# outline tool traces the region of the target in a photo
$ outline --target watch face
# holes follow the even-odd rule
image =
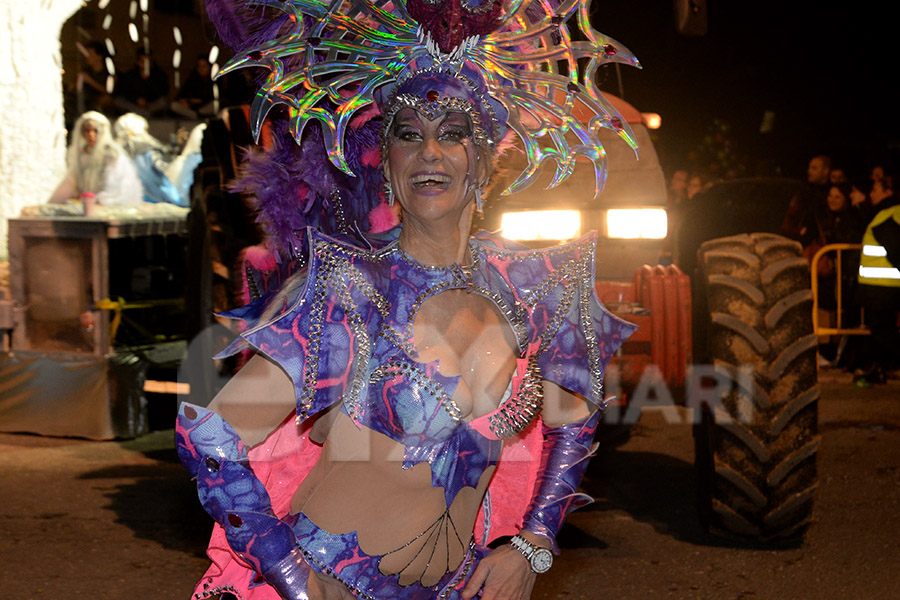
[[[531,558],[531,567],[535,573],[543,573],[549,570],[553,561],[553,557],[552,552],[546,549],[540,548],[535,550],[535,551]]]

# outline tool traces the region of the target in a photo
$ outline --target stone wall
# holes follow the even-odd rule
[[[23,206],[45,202],[65,172],[66,133],[64,123],[59,33],[63,23],[82,6],[82,0],[0,0],[0,259],[5,260],[7,253],[7,219],[18,215]]]

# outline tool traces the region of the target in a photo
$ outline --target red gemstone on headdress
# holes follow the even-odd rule
[[[252,51],[247,55],[250,60],[256,61],[258,60],[262,57],[262,53],[259,51]]]
[[[622,121],[617,117],[613,117],[610,121],[610,123],[614,128],[618,129],[622,129],[623,127]]]
[[[242,526],[243,523],[241,518],[235,514],[229,514],[227,518],[230,525],[237,528]]]
[[[617,53],[617,49],[614,45],[610,44],[606,44],[604,47],[604,51],[607,55],[611,56],[616,54]]]
[[[192,408],[189,406],[185,406],[184,409],[184,413],[187,418],[191,420],[192,420],[196,419],[198,415],[196,411]]]
[[[435,90],[431,90],[426,93],[426,99],[430,102],[435,102],[437,101],[439,97],[439,93]]]

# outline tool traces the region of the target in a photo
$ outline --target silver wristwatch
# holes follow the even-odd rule
[[[553,559],[553,555],[550,550],[534,545],[519,535],[515,535],[510,539],[509,544],[514,548],[523,554],[528,561],[533,572],[539,574],[547,572],[552,565]]]

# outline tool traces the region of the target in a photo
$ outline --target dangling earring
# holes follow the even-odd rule
[[[482,182],[476,190],[476,208],[479,213],[483,212],[483,195],[489,184],[489,177]]]
[[[467,189],[466,193],[473,192],[475,201],[476,209],[477,212],[482,212],[483,203],[482,194],[482,188],[473,182],[467,185]],[[468,181],[471,174],[467,171],[466,176],[466,181]]]
[[[390,182],[386,181],[384,185],[385,194],[389,206],[393,208],[394,202],[394,196]]]

